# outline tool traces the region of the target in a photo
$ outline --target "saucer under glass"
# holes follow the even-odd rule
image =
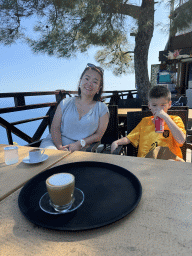
[[[65,211],[56,211],[50,203],[50,198],[48,192],[45,193],[41,198],[39,202],[39,205],[42,210],[47,213],[52,214],[62,214],[69,213],[74,211],[80,207],[84,201],[84,194],[80,189],[76,188],[74,190],[73,202],[70,208],[70,205],[69,208],[64,210]]]

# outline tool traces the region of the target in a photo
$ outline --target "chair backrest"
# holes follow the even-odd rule
[[[107,145],[105,144],[110,144],[114,141],[118,139],[118,106],[116,105],[108,105],[110,117],[109,115],[109,121],[108,126],[101,140],[101,144]]]
[[[118,92],[115,91],[111,97],[109,104],[110,105],[118,105],[119,100],[120,98],[120,94],[119,96]]]
[[[175,106],[187,106],[187,97],[183,96],[182,96],[178,98],[174,98],[170,99],[172,100],[172,105]]]
[[[118,108],[141,108],[142,104],[142,100],[141,99],[133,98],[128,98],[126,99],[119,99],[118,104]]]
[[[191,129],[192,128],[187,126],[190,125],[188,121],[190,121],[188,119],[189,107],[187,106],[173,106],[168,110],[168,114],[170,110],[186,110],[187,112],[187,116],[185,128],[187,131],[187,129]],[[142,105],[142,111],[150,111],[147,105]]]
[[[187,110],[188,112],[189,107],[187,106],[173,106],[168,110]],[[141,106],[142,110],[143,111],[150,111],[148,107],[148,105],[143,105]]]
[[[152,112],[150,111],[139,111],[137,112],[128,112],[127,115],[127,134],[129,134],[137,125],[142,119],[144,117],[152,116]],[[185,126],[185,130],[186,129],[188,120],[188,108],[187,110],[185,109],[179,110],[181,109],[175,109],[173,110],[172,109],[168,110],[168,112],[169,115],[174,115],[179,116],[182,120]],[[132,156],[137,156],[138,150],[138,148],[135,148],[131,143],[127,145],[127,155]],[[183,159],[186,160],[186,141],[181,148]],[[180,105],[179,107],[181,107]]]
[[[142,119],[143,117],[143,113],[142,111],[138,111],[136,112],[127,112],[127,134],[129,134],[137,125]],[[126,146],[127,155],[130,156],[134,156],[136,157],[138,152],[138,148],[135,148],[131,143]]]

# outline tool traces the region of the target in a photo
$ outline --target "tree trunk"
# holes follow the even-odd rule
[[[143,0],[142,3],[141,8],[141,12],[138,21],[138,32],[135,37],[134,61],[135,73],[136,87],[137,85],[138,94],[139,98],[141,98],[143,102],[143,104],[147,104],[147,99],[148,93],[151,87],[151,85],[149,81],[148,68],[148,52],[151,40],[153,35],[154,25],[154,0]]]

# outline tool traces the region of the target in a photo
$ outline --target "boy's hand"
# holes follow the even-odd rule
[[[157,109],[154,113],[154,120],[158,117],[164,119],[169,115],[162,109]]]
[[[158,109],[152,113],[154,113],[154,120],[153,122],[155,123],[156,116],[157,117],[164,119],[164,120],[168,126],[174,138],[178,143],[182,145],[185,141],[186,140],[186,136],[183,132],[170,117],[163,109]]]
[[[111,155],[113,153],[116,148],[118,148],[118,145],[117,141],[114,141],[111,145]]]

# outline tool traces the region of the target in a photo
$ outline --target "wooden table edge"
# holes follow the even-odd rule
[[[26,184],[28,181],[32,179],[33,178],[30,178],[18,186],[7,193],[0,197],[0,202],[16,191]],[[69,151],[69,153],[65,155],[60,157],[56,162],[52,163],[44,169],[43,168],[42,172],[50,168],[56,164],[60,161],[61,161],[66,157],[72,154],[73,153]],[[37,175],[38,175],[37,173],[34,177]]]

